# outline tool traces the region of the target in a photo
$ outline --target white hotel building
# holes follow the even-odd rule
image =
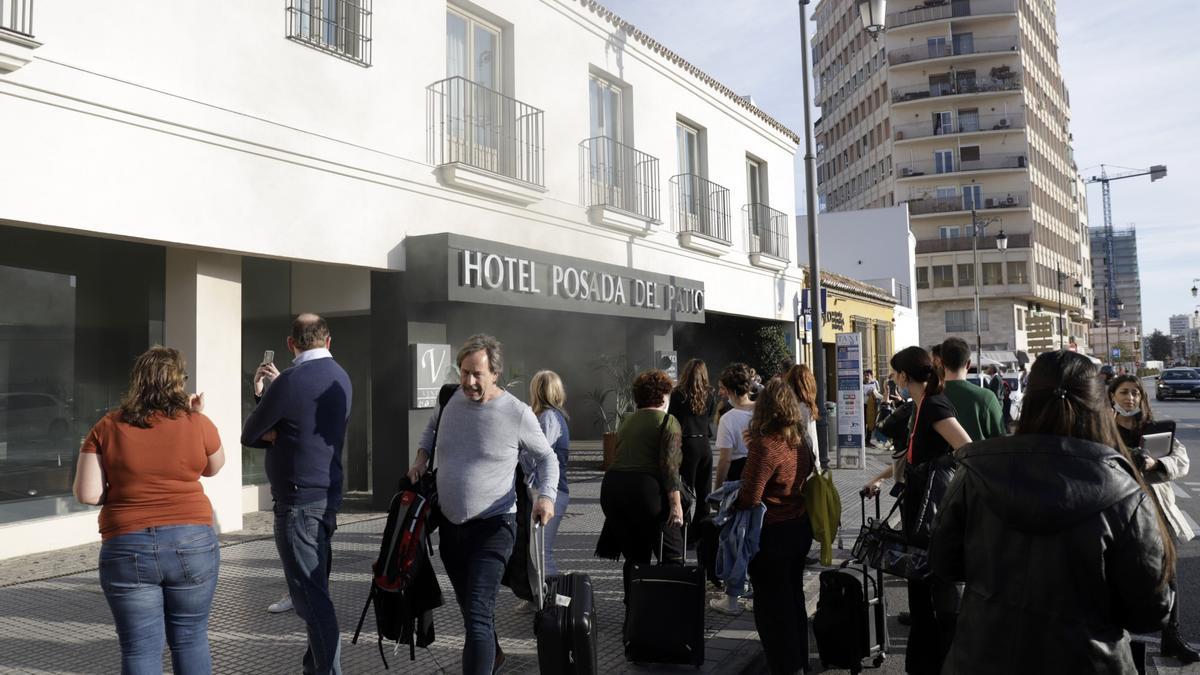
[[[229,451],[252,404],[249,378],[267,348],[286,367],[285,339],[293,313],[315,310],[330,319],[334,353],[354,381],[354,410],[344,457],[347,490],[389,497],[429,411],[429,390],[450,373],[444,349],[481,330],[504,340],[510,379],[547,367],[561,372],[569,391],[574,438],[599,437],[586,392],[607,386],[590,361],[621,354],[643,369],[671,358],[703,357],[714,372],[733,359],[753,359],[755,331],[776,325],[791,341],[801,276],[792,254],[795,133],[591,0],[506,0],[391,2],[364,0],[228,0],[199,4],[130,0],[114,13],[110,4],[0,1],[0,115],[6,135],[0,154],[0,539],[0,558],[97,540],[96,511],[75,505],[70,487],[79,438],[122,395],[133,358],[154,342],[180,347]],[[266,506],[261,452],[243,449],[206,486],[222,530],[239,530],[243,513]]]

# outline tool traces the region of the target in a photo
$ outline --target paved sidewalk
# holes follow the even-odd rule
[[[100,590],[96,570],[98,543],[0,562],[0,671],[7,673],[119,673],[119,651],[109,609]],[[272,616],[264,608],[283,594],[285,589],[272,539],[270,512],[247,514],[244,531],[222,535],[222,567],[209,628],[215,673],[298,673],[305,642],[303,626],[293,612]],[[560,530],[557,548],[560,569],[590,573],[594,581],[599,625],[601,673],[674,672],[697,672],[689,667],[637,667],[626,663],[618,638],[622,615],[620,564],[591,555],[601,526],[599,451],[581,443],[574,451],[571,472],[571,506]],[[345,512],[338,520],[331,588],[343,633],[343,665],[346,673],[384,672],[375,643],[373,617],[369,615],[359,645],[348,644],[367,592],[370,564],[377,550],[384,514]],[[750,610],[732,618],[708,609],[706,616],[706,663],[699,673],[761,673],[761,651]],[[437,639],[430,649],[418,650],[415,664],[408,661],[407,646],[387,658],[395,671],[420,673],[459,672],[463,633],[451,589],[435,555],[435,564],[448,604],[435,613]],[[498,633],[508,659],[504,673],[536,673],[536,644],[532,629],[532,614],[521,613],[511,592],[502,591],[497,610]],[[851,526],[849,546],[858,523],[857,488],[869,471],[835,470],[835,478],[847,504],[844,521]],[[815,606],[817,570],[809,573],[810,606]],[[164,658],[164,668],[169,671],[169,658]]]

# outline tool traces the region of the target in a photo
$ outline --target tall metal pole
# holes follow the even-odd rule
[[[811,70],[806,9],[809,0],[799,0],[802,67],[802,80],[805,144],[804,167],[806,176],[806,213],[808,233],[810,310],[812,317],[812,368],[816,381],[816,405],[823,406],[826,400],[826,374],[822,336],[823,308],[821,304],[821,278],[820,274],[817,221],[816,168],[811,110],[810,85]],[[817,422],[819,457],[823,469],[828,467],[830,451],[827,438],[828,420],[822,409]]]
[[[1062,301],[1062,286],[1064,274],[1061,270],[1060,264],[1056,263],[1056,282],[1058,295],[1057,299],[1060,305],[1060,312],[1058,329],[1060,334],[1060,352],[1064,349],[1065,318],[1064,311],[1064,305]]]
[[[1108,287],[1106,284],[1103,289],[1105,302],[1104,301],[1105,309],[1104,325],[1105,331],[1106,359],[1110,365],[1112,364],[1111,347],[1109,332],[1109,318],[1108,314],[1109,300]]]
[[[978,249],[979,225],[977,221],[975,207],[971,209],[972,235],[972,247],[974,258],[974,303],[976,342],[976,369],[979,376],[979,383],[983,384],[982,375],[983,371],[982,366],[983,360],[981,344],[980,275],[980,267]]]

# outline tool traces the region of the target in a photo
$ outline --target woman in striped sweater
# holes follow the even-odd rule
[[[808,662],[808,632],[803,583],[805,559],[812,544],[812,530],[802,494],[803,483],[812,470],[813,458],[802,434],[802,414],[799,401],[787,382],[777,378],[770,381],[756,399],[754,413],[746,434],[748,452],[737,503],[737,508],[752,508],[761,503],[767,507],[759,542],[759,550],[749,564],[749,572],[755,591],[755,624],[772,674],[801,672]]]

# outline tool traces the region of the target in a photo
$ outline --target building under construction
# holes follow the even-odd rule
[[[1122,326],[1135,329],[1134,334],[1140,336],[1142,332],[1142,304],[1137,247],[1136,229],[1133,225],[1123,228],[1107,228],[1103,226],[1089,228],[1093,279],[1095,291],[1093,300],[1097,327],[1106,321],[1113,327]],[[1103,306],[1107,298],[1108,307]]]

